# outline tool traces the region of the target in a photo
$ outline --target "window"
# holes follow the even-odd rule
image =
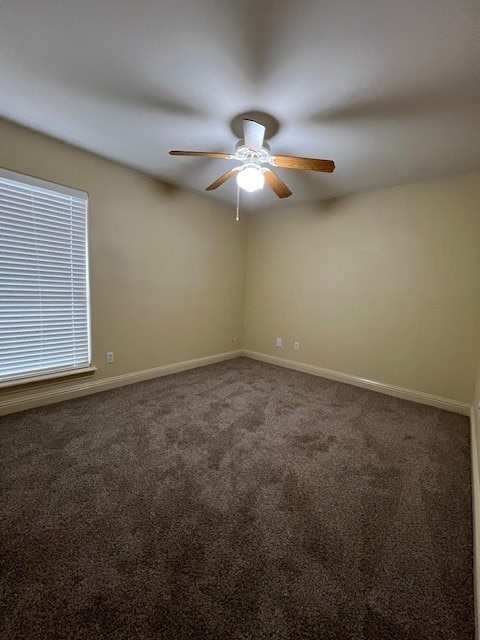
[[[91,363],[88,272],[87,213],[88,197],[86,193],[0,169],[0,387],[29,381],[38,377],[56,377],[89,368]]]

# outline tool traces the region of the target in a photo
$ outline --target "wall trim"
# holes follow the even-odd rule
[[[249,350],[241,349],[208,356],[197,358],[98,380],[91,380],[83,381],[65,388],[48,388],[24,393],[17,399],[0,400],[0,415],[6,414],[111,389],[126,385],[191,369],[243,356],[271,364],[288,368],[344,383],[350,384],[396,397],[443,409],[471,417],[471,405],[433,395],[362,378],[317,366]]]
[[[165,365],[140,371],[115,376],[104,379],[83,381],[65,388],[51,388],[33,391],[22,395],[17,399],[11,399],[0,401],[0,416],[32,408],[79,397],[163,376],[236,358],[242,356],[242,350],[236,350],[213,355]]]
[[[271,364],[288,368],[360,387],[389,395],[468,416],[470,413],[470,404],[444,398],[426,393],[400,387],[358,377],[353,375],[324,368],[314,365],[304,363],[262,353],[243,349],[243,355],[250,358]]]
[[[480,425],[478,411],[473,404],[470,411],[471,458],[472,474],[472,501],[473,523],[473,540],[474,562],[474,588],[475,610],[475,636],[476,640],[480,640],[480,474],[478,450],[478,429]]]

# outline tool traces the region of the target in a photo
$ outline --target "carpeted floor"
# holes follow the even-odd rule
[[[166,640],[314,640],[474,640],[469,424],[466,417],[242,358],[2,418],[0,432],[2,502],[0,536],[2,571],[1,638],[35,640],[145,639]]]

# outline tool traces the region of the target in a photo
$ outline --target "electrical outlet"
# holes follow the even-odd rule
[[[293,344],[294,350],[299,350],[300,346],[300,345],[299,341],[294,341]]]
[[[106,362],[109,363],[109,364],[114,362],[114,352],[107,352],[106,355]]]
[[[238,344],[239,338],[238,336],[234,337],[233,336],[232,343],[234,344]]]
[[[276,338],[276,341],[275,346],[278,348],[282,348],[283,346],[283,339],[281,338]]]

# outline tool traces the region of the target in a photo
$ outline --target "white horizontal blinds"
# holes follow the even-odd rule
[[[26,177],[2,171],[0,175],[0,382],[85,367],[90,365],[89,312],[87,245],[87,195],[54,185],[48,188]]]

